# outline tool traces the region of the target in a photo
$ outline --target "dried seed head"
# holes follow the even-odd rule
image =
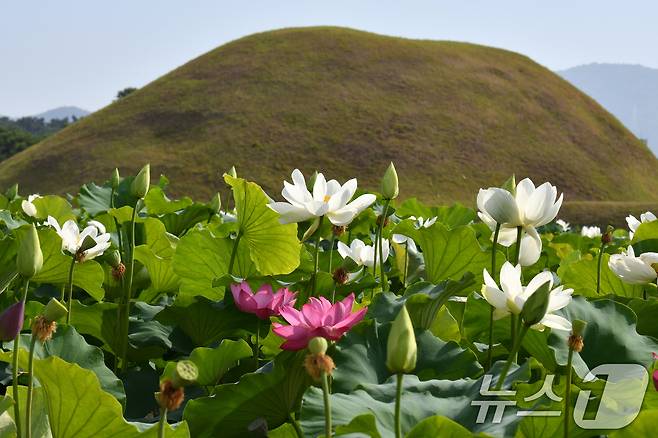
[[[570,349],[576,352],[581,352],[584,346],[584,344],[582,336],[581,336],[573,334],[569,336],[568,341],[568,345]]]
[[[33,320],[32,327],[32,335],[35,336],[43,343],[51,339],[57,328],[57,323],[54,321],[50,321],[43,316],[39,315]]]
[[[125,265],[121,262],[120,261],[118,265],[117,266],[112,268],[112,276],[116,279],[114,280],[120,281],[124,276],[126,269]]]
[[[334,369],[335,369],[335,365],[331,357],[323,353],[315,354],[311,354],[313,353],[307,355],[304,362],[304,366],[307,372],[311,377],[314,381],[319,381],[324,371],[327,375],[331,375]]]
[[[335,283],[339,285],[345,284],[348,281],[349,277],[348,273],[344,268],[340,267],[333,272],[332,276]]]
[[[334,236],[339,237],[343,235],[346,231],[347,227],[345,226],[339,226],[333,225],[332,228],[332,232]]]
[[[384,215],[378,215],[376,221],[377,226],[379,226],[380,225],[382,221],[382,216]],[[389,218],[387,217],[386,217],[383,224],[383,227],[385,227],[387,226],[389,222]]]
[[[171,380],[166,380],[160,383],[160,391],[156,395],[156,399],[161,408],[165,408],[169,411],[173,411],[179,408],[184,400],[184,391],[183,387],[175,387]]]

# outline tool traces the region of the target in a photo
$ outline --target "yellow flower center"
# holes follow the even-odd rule
[[[323,200],[325,203],[329,202],[329,201],[331,197],[330,195],[325,195]]]

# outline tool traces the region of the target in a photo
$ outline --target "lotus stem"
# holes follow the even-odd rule
[[[75,257],[73,257],[71,263],[69,271],[68,280],[68,287],[67,308],[67,312],[66,323],[70,325],[70,321],[72,312],[72,305],[73,283],[73,279],[75,264],[76,262]]]
[[[496,391],[500,390],[503,384],[511,366],[512,362],[516,357],[520,348],[522,341],[529,328],[527,325],[523,324],[521,328],[520,333],[516,340],[500,376],[494,389]]]
[[[232,275],[236,256],[239,243],[242,236],[242,233],[240,229],[237,234],[235,241],[234,240],[233,247],[231,253],[228,269],[228,275]]]
[[[602,262],[602,258],[604,250],[606,243],[602,241],[600,248],[597,261],[597,287],[596,292],[598,296],[600,294],[601,278]]]
[[[396,393],[395,414],[395,434],[396,438],[401,438],[402,436],[400,417],[401,408],[401,404],[402,386],[404,374],[398,372],[397,377]]]
[[[573,349],[569,348],[567,364],[566,372],[567,372],[566,380],[565,401],[565,406],[564,413],[565,411],[564,422],[564,438],[569,438],[569,423],[571,403],[571,393],[572,373],[572,369]]]
[[[295,431],[297,438],[304,438],[304,435],[300,425],[299,424],[293,417],[293,416],[289,414],[289,420]]]
[[[33,387],[34,383],[34,353],[37,337],[34,332],[32,335],[30,346],[28,366],[28,382],[27,393],[26,416],[26,432],[25,436],[28,438],[31,438],[32,434],[31,420],[32,408]]]
[[[492,348],[493,350],[493,340],[494,308],[492,305],[490,308],[489,322],[488,345],[487,366],[487,370],[491,368],[492,364],[493,356]],[[495,281],[496,275],[496,247],[498,239],[501,226],[501,223],[496,223],[493,239],[491,259],[492,265],[491,269],[493,277]]]
[[[166,430],[165,426],[167,422],[167,408],[165,407],[166,408],[162,408],[161,415],[159,420],[158,433],[158,438],[166,438]]]
[[[335,241],[335,234],[332,233],[331,239],[330,242],[330,248],[329,257],[328,270],[329,274],[332,274],[333,256]]]
[[[124,251],[122,239],[121,225],[119,223],[116,217],[113,217],[117,233],[119,253],[122,261],[124,260]],[[111,208],[115,208],[115,198],[116,192],[114,187],[111,192]]]
[[[384,208],[380,223],[378,227],[379,228],[378,235],[378,247],[379,251],[380,275],[382,291],[388,291],[388,285],[384,269],[384,265],[385,261],[383,256],[383,252],[382,235],[388,212],[390,201],[391,200],[387,199],[384,204]]]
[[[319,221],[318,228],[316,231],[317,235],[315,241],[314,264],[314,270],[312,279],[312,283],[311,296],[315,297],[317,293],[317,279],[319,268],[319,249],[321,238],[321,228],[324,220],[324,216],[321,216]]]
[[[120,322],[121,326],[121,340],[122,344],[121,353],[121,369],[124,373],[127,369],[127,360],[128,344],[129,326],[130,304],[131,299],[134,271],[134,259],[135,237],[135,220],[139,204],[141,200],[138,200],[132,212],[130,224],[130,236],[128,256],[128,281],[125,283],[122,306],[122,318]]]
[[[20,331],[16,336],[13,343],[12,362],[12,388],[14,403],[14,415],[16,426],[17,437],[22,437],[21,433],[20,410],[19,405],[18,380],[19,357]],[[25,303],[27,296],[29,284],[29,280],[26,280],[21,300]]]
[[[325,424],[325,438],[331,438],[332,434],[332,428],[331,407],[330,394],[327,373],[323,371],[321,374],[321,378],[323,393],[324,404]]]
[[[403,286],[405,289],[407,285],[408,265],[409,261],[408,248],[408,239],[406,239],[404,244],[405,252],[405,261],[404,266],[403,279],[402,284],[403,282]]]
[[[257,320],[256,336],[255,339],[254,351],[253,355],[254,357],[255,367],[256,371],[259,367],[259,360],[260,338],[260,331],[261,321],[259,317]]]
[[[521,243],[523,227],[518,225],[517,229],[515,255],[514,262],[514,266],[518,265],[519,263],[521,247]],[[516,340],[517,334],[517,316],[513,314],[511,316],[511,327],[510,325],[511,330],[510,337],[513,346]],[[514,356],[513,360],[516,362],[516,358]]]

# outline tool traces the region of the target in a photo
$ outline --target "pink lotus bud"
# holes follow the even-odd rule
[[[654,370],[652,375],[653,379],[654,386],[657,391],[658,391],[658,370]]]
[[[0,341],[4,342],[15,339],[22,329],[24,320],[24,314],[25,304],[23,301],[19,301],[8,308],[0,315]]]

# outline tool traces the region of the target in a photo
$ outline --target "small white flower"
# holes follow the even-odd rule
[[[626,251],[619,254],[612,254],[608,263],[609,268],[624,282],[630,284],[646,284],[655,281],[657,277],[657,273],[653,266],[658,263],[658,253],[652,252],[644,253],[636,257],[634,253],[633,247],[629,245]]]
[[[538,274],[531,280],[527,286],[523,286],[521,282],[521,265],[513,266],[510,262],[505,262],[500,271],[500,288],[485,268],[483,272],[485,283],[482,288],[482,292],[485,298],[494,308],[494,319],[500,319],[511,314],[520,314],[527,299],[548,281],[550,290],[548,307],[544,317],[539,323],[530,327],[536,330],[542,330],[546,327],[561,330],[571,330],[571,322],[560,316],[552,313],[563,308],[571,302],[573,289],[563,289],[562,285],[553,289],[553,277],[552,273],[545,271]]]
[[[416,245],[413,239],[407,236],[400,234],[393,234],[391,239],[394,243],[402,245],[406,245],[406,250],[411,254],[417,254],[418,250]]]
[[[110,238],[110,234],[106,232],[105,226],[101,223],[93,220],[89,221],[87,227],[80,231],[75,221],[71,220],[66,221],[61,228],[59,224],[55,218],[48,216],[48,224],[53,227],[62,240],[62,250],[68,252],[75,257],[81,263],[87,260],[90,260],[100,255],[111,246]],[[83,243],[87,237],[91,237],[96,244],[94,246],[79,253]]]
[[[626,217],[626,221],[630,230],[629,235],[630,239],[632,239],[639,226],[643,223],[651,222],[657,220],[657,217],[651,212],[648,211],[640,215],[640,221],[635,216],[631,215]]]
[[[36,200],[42,197],[38,194],[31,194],[33,195],[29,195],[27,200],[23,200],[21,204],[22,209],[25,214],[31,217],[36,217],[37,213],[37,211],[36,206],[32,203]]]
[[[585,237],[594,238],[600,237],[602,235],[601,230],[598,226],[583,226],[581,229],[581,235]]]
[[[284,187],[281,194],[289,202],[271,202],[268,206],[281,215],[280,220],[282,224],[301,222],[316,217],[326,216],[333,225],[342,226],[347,225],[360,213],[376,201],[375,195],[369,194],[362,195],[349,203],[357,188],[357,179],[351,179],[341,186],[336,180],[327,181],[322,173],[318,173],[314,185],[312,194],[308,191],[303,174],[296,168],[292,173],[293,185],[284,180]]]
[[[374,266],[374,254],[375,250],[373,245],[365,245],[365,243],[359,239],[354,239],[349,246],[339,241],[337,247],[339,254],[344,258],[350,258],[359,266],[365,266],[371,268]],[[389,241],[386,239],[382,239],[382,245],[383,261],[387,260],[390,254]]]
[[[570,229],[571,228],[569,223],[561,219],[557,219],[556,223],[560,228],[562,232],[568,232]]]
[[[414,225],[416,229],[424,228],[428,228],[432,226],[437,221],[438,217],[435,216],[431,218],[425,219],[421,216],[421,217],[410,216],[409,219],[415,221]]]

